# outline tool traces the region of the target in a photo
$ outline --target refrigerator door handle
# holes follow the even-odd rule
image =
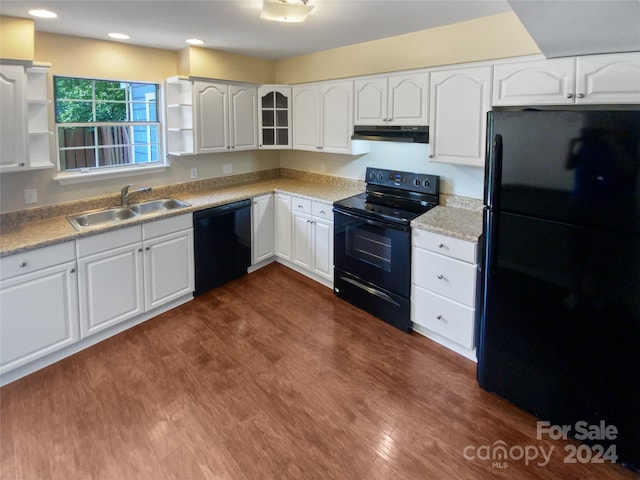
[[[488,192],[486,197],[487,205],[490,209],[495,210],[499,208],[499,193],[501,184],[503,153],[503,142],[502,135],[496,134],[493,138],[491,148],[491,152],[492,154],[489,160],[487,184]]]

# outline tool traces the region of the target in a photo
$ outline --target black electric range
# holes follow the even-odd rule
[[[338,201],[334,203],[334,292],[340,297],[405,331],[410,331],[411,233],[410,222],[438,204],[439,176],[373,168],[366,168],[366,192]]]

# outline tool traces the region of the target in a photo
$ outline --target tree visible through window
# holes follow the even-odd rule
[[[154,84],[64,77],[54,77],[55,105],[60,167],[62,171],[136,164],[146,164],[160,161],[160,125],[158,119],[158,86]]]

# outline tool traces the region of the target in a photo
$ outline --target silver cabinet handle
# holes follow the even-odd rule
[[[140,249],[139,247],[138,252],[142,252],[143,251],[141,247]]]
[[[444,275],[440,274],[436,277],[440,280],[446,280],[446,276],[445,278]]]
[[[438,247],[439,248],[445,248],[445,244],[441,243],[440,243]]]
[[[321,215],[325,215],[327,213],[323,210],[321,210],[320,213]]]
[[[70,271],[71,274],[75,273],[76,271],[75,267],[74,269],[73,267]]]
[[[145,251],[149,251],[150,249],[150,248],[148,245],[145,249]]]
[[[577,97],[580,98],[584,98],[585,96],[585,94],[581,93],[577,94]]]
[[[25,268],[27,266],[27,262],[25,261],[24,261],[20,263],[19,266],[21,268]]]
[[[569,93],[567,95],[566,93],[566,98],[569,99],[573,98],[573,94]]]

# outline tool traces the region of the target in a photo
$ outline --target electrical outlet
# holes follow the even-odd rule
[[[190,174],[190,178],[193,179],[197,179],[198,177],[198,175],[197,168],[191,168]]]
[[[320,172],[323,173],[325,172],[325,163],[321,163],[320,166]]]
[[[232,164],[223,164],[223,174],[232,174],[233,170],[232,168]]]
[[[24,203],[26,204],[30,204],[37,203],[37,190],[35,189],[25,189],[24,192]]]

